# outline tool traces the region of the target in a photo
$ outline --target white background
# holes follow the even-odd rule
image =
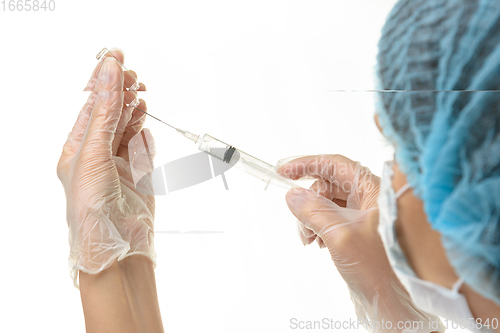
[[[381,26],[395,0],[263,1],[55,1],[56,11],[18,12],[0,11],[2,118],[2,162],[0,166],[3,179],[0,301],[3,309],[0,313],[0,332],[84,332],[84,322],[78,290],[73,287],[67,267],[68,247],[64,191],[56,175],[56,165],[64,142],[88,94],[82,91],[96,63],[95,54],[103,47],[120,47],[126,54],[125,66],[136,71],[149,90],[139,95],[147,101],[149,112],[175,125],[199,134],[208,133],[270,163],[289,156],[338,152],[361,162],[379,175],[384,161],[391,158],[392,152],[373,124],[373,93],[328,93],[328,89],[373,89],[373,69]],[[303,248],[296,233],[295,219],[287,208],[282,190],[263,191],[263,184],[238,170],[230,170],[226,175],[229,187],[227,192],[220,177],[195,186],[157,198],[156,231],[218,230],[222,233],[200,235],[158,233],[156,237],[158,260],[156,274],[162,317],[167,332],[291,332],[290,320],[354,319],[355,315],[345,284],[337,272],[326,250],[320,250],[315,243]],[[164,125],[149,118],[147,125],[155,136],[158,153],[155,164],[160,165],[197,152],[195,146]]]

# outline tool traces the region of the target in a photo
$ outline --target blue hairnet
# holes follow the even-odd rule
[[[500,304],[500,93],[490,90],[500,90],[500,0],[399,0],[389,15],[380,39],[377,70],[378,90],[413,90],[409,92],[382,92],[378,94],[377,114],[384,134],[395,145],[396,159],[414,191],[423,201],[429,221],[434,229],[440,232],[447,256],[458,275],[479,294]]]

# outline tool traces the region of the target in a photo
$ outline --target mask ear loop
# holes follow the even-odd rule
[[[409,190],[410,190],[410,184],[406,183],[408,184],[405,184],[402,188],[398,190],[395,196],[396,198],[397,199],[403,195],[403,194]]]
[[[464,279],[461,277],[460,277],[457,282],[454,283],[451,290],[452,290],[453,293],[459,293],[459,289],[460,289],[464,282]]]
[[[459,293],[459,289],[460,289],[464,282],[464,280],[461,276],[453,285],[451,291],[454,293]],[[398,190],[395,196],[397,200],[400,197],[410,189],[410,184],[406,183],[402,188]]]

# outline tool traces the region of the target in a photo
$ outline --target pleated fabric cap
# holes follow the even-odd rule
[[[457,274],[464,278],[465,282],[483,296],[500,304],[500,10],[500,0],[399,0],[392,10],[382,31],[377,59],[377,89],[391,91],[378,93],[376,112],[384,134],[395,147],[397,161],[414,191],[423,201],[428,218],[433,228],[441,233],[447,255]]]

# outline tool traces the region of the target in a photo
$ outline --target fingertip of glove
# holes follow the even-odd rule
[[[278,161],[277,165],[275,167],[275,172],[282,176],[286,178],[290,178],[288,172],[286,172],[286,168],[284,167],[287,165],[282,164],[281,161]]]
[[[120,77],[122,74],[121,68],[118,62],[115,58],[111,57],[106,57],[104,61],[99,73],[98,77],[98,81],[96,85],[95,90],[102,91],[122,91],[122,83]]]
[[[105,58],[99,74],[99,77],[100,79],[107,76],[108,75],[112,72],[117,63],[117,61],[112,57],[108,57],[106,58]]]
[[[302,155],[300,156],[294,156],[285,158],[278,161],[275,167],[275,172],[286,178],[295,179],[293,180],[297,179],[297,175],[294,174],[294,171],[292,162],[298,159],[303,157]]]
[[[117,47],[114,47],[109,50],[116,56],[120,56],[115,53],[121,53],[122,63],[124,62],[125,58],[125,54],[123,50]]]
[[[312,236],[308,238],[304,236],[301,236],[301,241],[304,247],[305,247],[311,244],[315,241],[316,237],[316,235]]]

